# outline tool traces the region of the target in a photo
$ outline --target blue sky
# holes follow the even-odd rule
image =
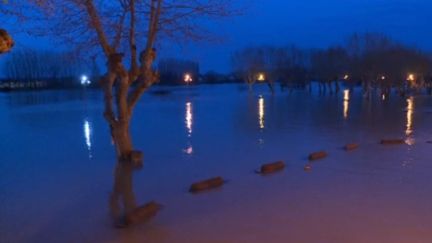
[[[159,49],[162,57],[180,57],[192,59],[200,62],[202,71],[214,70],[222,72],[230,71],[229,55],[237,49],[249,46],[262,44],[279,45],[295,44],[301,47],[326,47],[333,44],[342,43],[347,36],[355,32],[382,32],[400,41],[429,51],[432,50],[432,29],[430,24],[432,16],[432,0],[295,0],[240,0],[237,4],[248,6],[243,15],[209,24],[208,29],[223,39],[223,43],[219,44],[209,43],[193,43],[180,45],[170,42],[165,44]],[[50,47],[51,45],[49,38],[45,40],[30,38],[24,35],[19,35],[15,37],[17,44],[29,47],[34,46]]]

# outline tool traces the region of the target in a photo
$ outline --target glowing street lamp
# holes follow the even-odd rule
[[[348,80],[349,79],[349,75],[347,73],[343,78],[344,80]]]
[[[80,81],[81,81],[81,85],[86,86],[91,84],[91,82],[87,76],[86,75],[82,75]]]
[[[408,81],[415,81],[415,75],[411,73],[410,73],[407,78]]]
[[[257,78],[257,80],[261,82],[265,81],[266,78],[264,73],[258,73]]]
[[[381,80],[385,80],[386,78],[383,74],[381,77]]]
[[[188,84],[194,81],[193,80],[193,79],[191,74],[189,73],[185,73],[184,76],[184,81],[187,85]]]

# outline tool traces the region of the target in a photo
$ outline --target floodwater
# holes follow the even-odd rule
[[[135,148],[144,151],[144,168],[133,173],[133,190],[139,205],[154,200],[164,205],[159,214],[146,223],[123,229],[115,228],[109,215],[109,195],[113,188],[115,160],[108,127],[102,117],[102,97],[99,91],[73,92],[69,91],[29,92],[0,94],[0,242],[161,242],[178,243],[231,242],[317,242],[321,243],[370,242],[432,242],[432,144],[426,142],[432,139],[432,98],[424,95],[402,98],[394,95],[385,99],[375,95],[371,100],[365,100],[359,92],[320,95],[316,92],[296,91],[290,94],[278,91],[273,97],[265,87],[257,86],[254,93],[249,93],[244,85],[216,85],[218,86],[156,87],[152,90],[170,91],[162,95],[146,94],[136,108],[131,128]],[[220,189],[200,194],[188,194],[189,185],[194,181],[222,175],[228,182]],[[285,170],[270,176],[262,176],[253,172],[262,164],[283,159],[288,166]],[[304,171],[308,153],[324,149],[330,156],[312,164],[312,171]],[[404,138],[407,144],[386,146],[378,144],[381,138]],[[341,149],[345,143],[359,143],[360,148],[348,153]]]

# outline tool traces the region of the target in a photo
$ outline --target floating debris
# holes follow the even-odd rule
[[[162,207],[162,205],[154,201],[152,201],[142,206],[136,208],[130,212],[125,216],[125,225],[131,225],[144,222],[147,221],[155,216],[159,212]]]
[[[383,139],[379,142],[383,145],[394,145],[405,144],[405,140],[403,139]]]
[[[328,153],[327,155],[327,152],[323,151],[320,151],[312,153],[308,156],[308,158],[310,161],[322,159],[326,157],[327,157]]]
[[[224,183],[224,182],[223,178],[219,176],[220,177],[217,177],[194,183],[191,186],[189,190],[189,192],[190,192],[194,193],[219,187],[223,185]]]
[[[355,143],[350,143],[352,144],[347,144],[344,146],[344,150],[347,151],[351,151],[356,149],[360,146],[359,145]]]
[[[150,92],[152,95],[159,96],[166,96],[172,94],[172,91],[168,90],[157,90]]]
[[[285,164],[283,161],[277,161],[277,162],[265,164],[261,166],[260,171],[258,171],[258,173],[265,174],[273,173],[284,169],[286,165]]]

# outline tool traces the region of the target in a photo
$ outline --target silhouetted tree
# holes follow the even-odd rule
[[[8,55],[3,67],[4,73],[6,79],[20,81],[45,80],[58,80],[64,78],[68,78],[79,77],[82,73],[86,73],[89,69],[88,65],[77,56],[73,54],[62,52],[56,52],[40,50],[26,49],[16,51]]]

